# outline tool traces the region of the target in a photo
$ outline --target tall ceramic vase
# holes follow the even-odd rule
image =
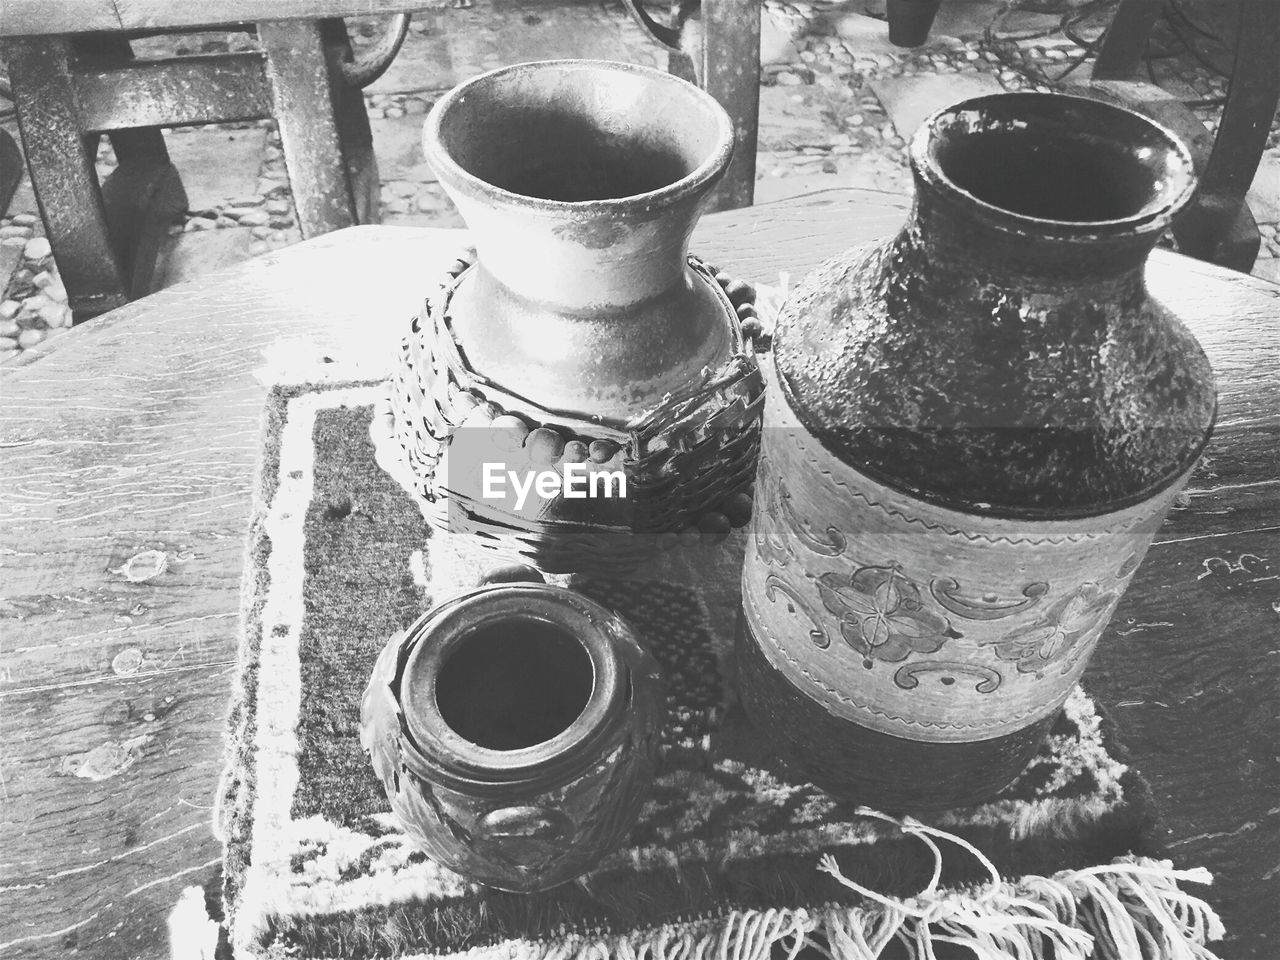
[[[762,396],[760,375],[739,319],[752,315],[753,290],[688,255],[689,238],[705,201],[725,171],[734,143],[732,123],[714,99],[694,86],[665,73],[621,63],[572,60],[521,64],[485,74],[455,88],[436,104],[424,126],[425,155],[472,231],[476,251],[458,261],[407,336],[388,415],[394,457],[429,519],[551,571],[624,569],[686,533],[720,535],[748,516]],[[547,495],[535,487],[522,499],[504,471],[527,475],[572,464],[582,477],[576,492],[595,491],[597,496]],[[625,477],[626,496],[617,496],[618,476]],[[486,479],[484,463],[503,467]],[[612,488],[591,478],[608,473]]]
[[[909,146],[917,195],[909,220],[897,237],[838,256],[807,277],[791,297],[778,324],[756,491],[754,535],[743,573],[745,630],[739,651],[743,700],[762,731],[819,783],[885,808],[935,808],[989,797],[1016,777],[1043,739],[1209,437],[1216,408],[1211,370],[1195,338],[1145,289],[1143,268],[1154,243],[1195,189],[1191,157],[1171,133],[1135,113],[1094,101],[1060,95],[1012,94],[969,100],[931,116]]]

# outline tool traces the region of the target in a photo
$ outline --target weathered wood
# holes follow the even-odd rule
[[[347,57],[353,52],[345,25],[341,20],[326,20],[321,27],[331,70],[341,69],[342,81],[333,84],[334,116],[349,188],[354,201],[353,215],[357,224],[378,224],[381,219],[380,199],[381,185],[368,113],[364,101],[363,86],[377,76],[360,83],[354,82]]]
[[[701,44],[695,55],[699,61],[697,74],[704,89],[723,106],[734,124],[736,142],[734,155],[722,181],[713,195],[709,206],[709,210],[728,210],[752,205],[754,195],[759,107],[761,6],[757,0],[703,0],[701,7]]]
[[[363,227],[331,235],[146,298],[30,350],[0,373],[0,532],[0,785],[0,946],[3,957],[63,957],[73,942],[86,956],[167,957],[165,918],[184,885],[216,885],[218,848],[208,830],[236,646],[240,572],[265,387],[253,377],[267,347],[278,343],[297,359],[337,358],[383,364],[434,271],[451,259],[462,235],[449,231]],[[1280,431],[1280,287],[1162,252],[1148,271],[1154,291],[1177,305],[1202,340],[1218,372],[1222,398],[1218,437],[1182,508],[1162,532],[1100,648],[1090,682],[1118,712],[1137,767],[1150,777],[1173,830],[1171,852],[1185,865],[1203,861],[1221,873],[1208,897],[1228,914],[1234,936],[1221,955],[1272,960],[1277,923],[1264,874],[1280,865],[1275,702],[1280,676],[1275,624],[1280,487],[1274,440]],[[694,236],[693,250],[757,282],[777,284],[780,270],[798,276],[835,251],[893,230],[905,213],[902,199],[868,192],[836,191],[707,217]],[[167,570],[137,584],[146,560],[128,561],[150,549],[167,555]],[[95,768],[116,773],[98,782],[71,774],[96,747]],[[1195,733],[1171,739],[1170,716]]]
[[[250,0],[212,0],[208,2],[176,2],[169,0],[64,0],[52,3],[47,0],[5,0],[0,36],[18,36],[206,27],[263,20],[295,20],[334,17],[389,16],[399,13],[438,10],[440,4],[422,0]]]
[[[306,238],[356,224],[355,195],[344,170],[345,160],[336,117],[340,97],[341,67],[335,50],[324,42],[324,25],[316,21],[276,21],[259,23],[258,36],[267,55],[267,72],[274,96],[274,108],[286,167],[290,178],[302,235]]]
[[[1099,646],[1087,682],[1116,715],[1134,763],[1151,784],[1161,814],[1168,855],[1180,863],[1205,865],[1216,877],[1215,886],[1205,892],[1234,936],[1214,952],[1225,958],[1274,958],[1280,922],[1275,910],[1276,878],[1280,873],[1280,771],[1275,749],[1280,737],[1280,633],[1277,629],[1280,593],[1280,471],[1274,456],[1254,491],[1265,490],[1271,501],[1270,517],[1246,527],[1225,527],[1190,538],[1166,538],[1151,549]]]
[[[80,318],[118,307],[128,300],[127,284],[111,246],[105,210],[102,205],[91,148],[81,134],[71,63],[73,56],[71,42],[64,38],[34,38],[0,41],[0,53],[9,70],[28,169],[49,240],[58,262],[70,305]]]
[[[272,97],[266,79],[264,54],[257,52],[184,57],[78,71],[73,78],[79,102],[83,129],[88,132],[119,130],[124,128],[241,121],[271,116]],[[220,95],[210,96],[215,88]]]
[[[220,662],[185,669],[171,668],[93,688],[68,684],[5,696],[0,738],[4,745],[4,848],[0,897],[0,952],[5,956],[65,956],[79,949],[89,956],[167,956],[166,918],[182,886],[205,883],[216,876],[222,848],[209,831],[213,795],[209,788],[218,775],[231,662]],[[149,788],[137,782],[144,769]]]
[[[383,43],[357,61],[341,19],[267,21],[256,26],[264,52],[136,62],[122,33],[23,38],[0,42],[7,54],[36,193],[77,321],[150,292],[160,240],[175,216],[185,209],[186,199],[177,171],[168,164],[159,127],[275,117],[304,237],[379,218],[377,167],[362,92],[351,80],[371,81],[390,62],[407,30],[407,15],[399,14]],[[107,131],[118,144],[119,168],[99,189],[93,160],[93,134]],[[129,146],[149,142],[147,157]]]
[[[163,132],[155,126],[131,129],[116,128],[109,136],[118,166],[101,184],[101,195],[111,242],[129,297],[137,298],[151,291],[157,257],[169,227],[187,207],[187,197],[176,168],[171,164]],[[133,62],[131,44],[120,35],[96,35],[80,39],[76,52],[83,61],[101,57],[124,63]],[[77,106],[83,112],[83,102],[77,90]],[[91,135],[88,140],[96,148],[97,138]]]

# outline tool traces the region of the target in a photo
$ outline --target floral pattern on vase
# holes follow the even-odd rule
[[[923,606],[919,587],[904,575],[899,565],[862,566],[849,577],[831,571],[815,578],[825,608],[839,618],[841,635],[850,646],[864,657],[864,666],[871,667],[875,661],[902,662],[913,653],[927,654],[937,652],[947,640],[961,635],[952,629],[948,620]]]
[[[799,516],[791,503],[791,496],[783,481],[779,479],[775,504],[776,516],[784,526],[788,529],[812,552],[829,557],[835,557],[843,554],[848,544],[847,538],[837,527],[829,525],[825,530],[825,535],[815,534],[808,520]]]
[[[1020,614],[1036,606],[1049,590],[1049,584],[1043,580],[1029,583],[1022,588],[1018,597],[1001,596],[994,592],[986,592],[979,594],[967,594],[963,592],[961,582],[952,577],[935,577],[930,584],[930,591],[936,601],[950,612],[966,619],[987,621],[1002,619]]]
[[[1117,593],[1102,588],[1090,580],[1053,606],[1040,620],[1026,628],[989,644],[1001,660],[1015,662],[1020,673],[1042,675],[1047,668],[1066,659],[1083,639],[1097,627],[1117,598]]]
[[[925,661],[920,663],[905,664],[896,671],[893,678],[896,685],[905,690],[912,690],[919,687],[921,675],[936,674],[938,683],[946,688],[956,686],[958,675],[975,678],[974,691],[983,694],[994,693],[1000,686],[1003,678],[999,672],[991,668],[966,662],[952,661]]]
[[[801,613],[812,625],[809,631],[809,637],[819,649],[827,649],[831,642],[822,626],[821,619],[812,612],[803,598],[784,580],[772,572],[766,579],[765,596],[770,602],[777,602],[779,594],[786,600],[788,613]]]
[[[753,535],[757,552],[765,563],[785,567],[794,557],[784,524],[779,515],[780,507],[779,502],[784,493],[781,482],[769,465],[762,461],[758,464],[758,476]]]

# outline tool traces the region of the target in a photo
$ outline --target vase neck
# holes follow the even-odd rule
[[[702,202],[724,174],[735,146],[732,121],[714,99],[698,87],[656,70],[607,61],[565,60],[518,64],[479,76],[453,89],[435,104],[424,127],[424,154],[474,235],[482,271],[516,299],[563,314],[619,316],[643,301],[666,297],[684,280],[688,238]]]
[[[917,194],[909,241],[924,245],[943,269],[969,272],[980,285],[997,276],[1030,288],[1065,284],[1140,287],[1143,266],[1155,243],[1195,190],[1195,176],[1190,153],[1168,131],[1138,114],[1085,98],[1065,95],[1007,94],[974,99],[940,111],[923,124],[913,139],[909,153]]]
[[[658,210],[617,208],[592,212],[532,213],[525,209],[472,203],[459,197],[459,207],[472,229],[481,269],[516,299],[569,314],[623,317],[633,306],[664,295],[686,282],[689,237],[699,212],[700,197],[692,197]]]
[[[1067,237],[1014,222],[997,211],[981,209],[967,198],[917,179],[916,201],[898,242],[922,251],[939,272],[961,275],[979,288],[1015,286],[1021,289],[1044,289],[1061,293],[1073,288],[1082,288],[1095,299],[1104,289],[1118,297],[1139,296],[1144,288],[1144,265],[1158,239],[1158,233],[1099,223],[1093,232]]]

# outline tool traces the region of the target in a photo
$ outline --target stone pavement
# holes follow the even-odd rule
[[[1003,90],[1052,89],[1065,70],[1075,78],[1088,75],[1088,45],[1110,20],[1115,0],[945,0],[928,45],[909,51],[888,44],[881,0],[764,0],[760,137],[756,203],[837,187],[861,187],[908,195],[911,189],[904,148],[913,130],[933,109],[970,96]],[[665,67],[666,55],[633,24],[617,0],[453,0],[456,6],[415,17],[409,37],[391,69],[365,92],[382,181],[382,223],[459,227],[463,224],[423,159],[420,141],[423,116],[440,93],[470,76],[505,64],[557,57],[599,57]],[[159,274],[167,285],[300,240],[275,125],[264,122],[169,130],[165,136],[188,191],[190,210],[172,229]],[[23,182],[0,226],[0,363],[62,332],[71,322],[61,283],[41,230],[29,184]],[[1159,35],[1161,55],[1151,61],[1153,76],[1213,123],[1227,86],[1203,50],[1188,51],[1179,36]],[[1254,274],[1280,281],[1280,137],[1276,125],[1249,199],[1263,228],[1264,246]],[[146,40],[135,45],[140,55],[213,52],[252,46],[248,36],[206,33]],[[378,24],[359,20],[348,23],[356,46],[373,42]],[[97,157],[100,176],[115,165],[105,139]],[[1064,14],[1033,11],[1057,6]],[[17,135],[10,117],[0,120]]]

